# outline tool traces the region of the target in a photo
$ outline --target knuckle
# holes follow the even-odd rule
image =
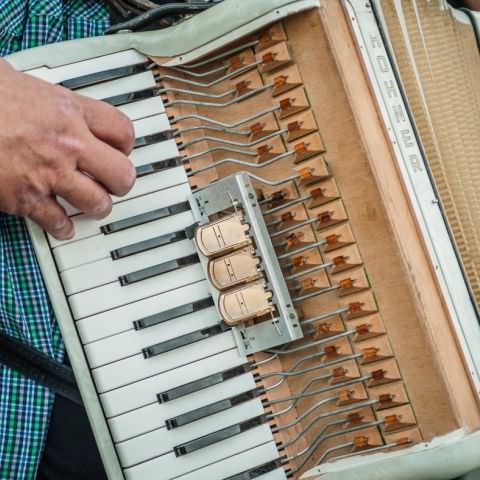
[[[15,201],[11,213],[18,216],[27,217],[31,216],[39,207],[41,199],[45,192],[29,174],[24,174],[19,180],[18,184],[15,189]]]
[[[56,135],[51,140],[53,144],[55,149],[59,153],[58,157],[54,157],[55,159],[55,165],[59,164],[59,159],[76,159],[82,156],[82,155],[85,150],[85,146],[83,140],[67,132],[63,132]]]

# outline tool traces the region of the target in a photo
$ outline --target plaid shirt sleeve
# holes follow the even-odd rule
[[[23,220],[0,213],[0,330],[27,342],[58,361],[64,357],[62,341]],[[0,480],[33,480],[36,476],[36,471],[43,449],[54,396],[49,390],[5,367],[0,364]],[[109,25],[108,10],[101,0],[0,0],[0,56],[28,48],[53,42],[102,34]]]

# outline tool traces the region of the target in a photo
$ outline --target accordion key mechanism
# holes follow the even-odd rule
[[[131,157],[139,175],[133,194],[114,201],[113,213],[102,226],[71,210],[78,235],[67,243],[56,242],[30,223],[35,246],[72,361],[82,379],[93,428],[111,480],[255,480],[381,478],[449,479],[480,465],[480,329],[478,321],[476,223],[454,203],[470,208],[453,185],[462,185],[466,196],[473,187],[462,174],[479,159],[469,158],[480,146],[461,132],[452,144],[439,118],[473,119],[480,115],[480,71],[475,33],[466,15],[438,1],[424,2],[305,0],[226,0],[200,14],[161,32],[116,35],[98,41],[98,55],[74,59],[66,49],[59,53],[70,60],[48,68],[25,54],[11,58],[16,67],[110,103],[134,119],[137,141]],[[456,60],[456,82],[472,91],[470,104],[463,99],[451,100],[443,88],[444,55]],[[430,37],[419,38],[417,18]],[[451,112],[442,110],[448,99],[455,104]],[[441,46],[432,45],[439,36],[447,38]]]

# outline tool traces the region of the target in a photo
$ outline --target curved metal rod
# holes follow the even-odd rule
[[[326,242],[325,240],[320,240],[318,241],[304,246],[287,252],[277,256],[278,259],[280,260],[296,255],[317,247],[323,246]],[[278,245],[281,246],[282,244]]]
[[[226,65],[222,65],[206,72],[197,72],[189,71],[185,70],[180,67],[165,67],[170,69],[171,70],[176,71],[180,73],[188,75],[195,78],[203,78],[226,70],[230,67],[227,63]]]
[[[173,93],[178,93],[185,94],[193,96],[205,97],[215,99],[224,98],[227,96],[235,94],[238,91],[235,89],[231,89],[226,91],[219,94],[215,94],[203,92],[194,91],[190,90],[175,88],[162,88],[158,90],[158,94]]]
[[[270,349],[267,350],[268,353],[273,353],[281,355],[286,354],[295,353],[316,346],[328,343],[345,337],[351,335],[355,331],[348,331],[346,332],[342,332],[338,334],[330,336],[330,337],[307,343],[298,347],[287,349],[282,350]]]
[[[373,426],[377,426],[384,423],[383,421],[375,421],[365,424],[363,424],[336,432],[324,435],[319,435],[315,438],[314,442],[304,449],[286,460],[290,461],[306,454],[308,455],[303,460],[303,462],[290,472],[294,474],[301,470],[316,450],[325,440],[346,434],[347,433],[353,433]],[[342,444],[328,449],[324,452],[316,463],[318,465],[323,462],[328,455],[333,451],[345,448],[349,446],[354,446],[353,442],[349,442],[348,444]]]
[[[176,100],[165,104],[166,108],[176,105],[185,105],[200,106],[218,108],[225,108],[240,102],[272,88],[272,84],[268,84],[257,89],[249,91],[243,95],[235,98],[230,101],[222,103],[206,102],[195,101],[187,100]]]
[[[327,263],[325,263],[296,273],[285,277],[285,280],[289,281],[290,280],[294,280],[303,276],[320,271],[324,270],[333,266],[335,265],[331,262]]]
[[[304,435],[319,421],[330,416],[334,416],[350,412],[355,410],[373,405],[379,401],[377,400],[371,400],[360,404],[355,404],[342,408],[336,410],[331,412],[326,412],[317,416],[312,420],[296,435],[287,442],[281,445],[281,449],[286,448],[295,443]],[[317,438],[318,437],[323,435],[327,429],[333,426],[345,424],[346,422],[345,418],[340,419],[329,423],[323,426],[322,430],[317,434]]]
[[[262,380],[276,376],[287,377],[299,375],[307,373],[314,371],[318,369],[326,368],[330,366],[360,357],[363,354],[353,354],[346,357],[342,356],[337,359],[327,362],[322,363],[303,369],[299,370],[295,370],[293,367],[286,371],[280,371],[272,372],[256,377],[260,380]],[[317,358],[325,355],[322,351],[321,354],[311,355],[309,359]]]
[[[349,308],[343,307],[338,309],[337,309],[330,312],[327,312],[314,317],[308,319],[302,320],[301,321],[302,324],[307,325],[333,316],[348,312]]]
[[[318,408],[326,404],[338,399],[338,395],[334,397],[330,397],[323,399],[318,402],[307,411],[299,417],[293,421],[276,429],[272,430],[275,433],[281,429],[284,430],[292,427],[299,423],[303,419],[305,418],[314,411]],[[274,418],[278,416],[282,415],[290,411],[294,408],[293,404],[292,402],[289,406],[282,410],[277,412],[274,412],[267,417],[269,418]],[[302,394],[306,396],[310,393],[317,393],[315,392],[308,392],[308,394]]]
[[[255,146],[261,143],[281,135],[288,132],[288,129],[281,129],[265,136],[257,139],[251,142],[243,143],[245,142],[237,142],[219,138],[206,136],[197,138],[183,144],[181,148],[186,148],[194,144],[204,141],[211,141],[223,144],[228,145],[247,148]]]
[[[306,201],[311,199],[313,197],[310,195],[302,197],[295,199],[294,199],[286,203],[262,212],[264,216],[273,214],[277,212],[290,207]]]
[[[245,151],[238,149],[226,147],[213,147],[208,149],[192,155],[184,157],[184,161],[189,161],[202,156],[211,154],[220,151],[244,155],[252,157],[256,157],[257,153],[255,152]]]
[[[302,296],[293,298],[292,301],[295,303],[301,302],[314,297],[333,291],[337,290],[341,287],[338,285],[333,285],[335,286],[326,287],[318,291],[313,292]]]
[[[226,128],[222,127],[218,127],[211,125],[197,125],[195,126],[189,127],[181,130],[177,130],[178,136],[183,134],[200,130],[207,130],[215,132],[226,133],[234,135],[245,136],[249,136],[252,132],[249,130],[244,130],[240,131]]]
[[[271,406],[277,404],[293,401],[298,399],[302,399],[335,390],[341,387],[344,387],[356,384],[372,378],[371,374],[356,378],[343,382],[325,387],[321,389],[303,393],[304,394],[293,395],[276,399],[270,400],[264,403],[265,406]],[[272,412],[271,416],[276,416],[278,412]]]
[[[219,161],[191,171],[186,175],[191,176],[208,170],[222,165],[228,163],[250,168],[263,168],[294,154],[296,152],[290,151],[279,155],[275,157],[268,161],[261,163],[255,163],[238,160],[229,158],[230,159],[223,159]]]
[[[209,82],[201,82],[190,80],[184,78],[167,75],[160,75],[155,78],[159,80],[157,81],[170,80],[175,81],[189,85],[204,88],[210,88],[221,83],[225,81],[241,75],[255,68],[262,63],[262,61],[258,61],[247,65],[240,68]],[[209,76],[212,73],[208,72]]]
[[[193,114],[186,115],[175,118],[171,123],[173,125],[184,120],[194,119],[196,120],[203,121],[222,127],[229,129],[233,129],[270,113],[273,113],[281,108],[277,106],[264,110],[253,115],[242,119],[239,121],[232,124],[224,123],[204,116]],[[185,131],[181,131],[182,134]]]

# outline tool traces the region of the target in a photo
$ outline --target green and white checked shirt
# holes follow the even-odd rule
[[[64,358],[62,341],[23,220],[0,213],[0,329],[27,342],[57,360]],[[49,390],[7,368],[0,365],[0,480],[35,480],[37,467],[42,453],[54,396]],[[59,41],[102,34],[109,25],[108,9],[101,0],[0,0],[0,56],[28,48]]]

